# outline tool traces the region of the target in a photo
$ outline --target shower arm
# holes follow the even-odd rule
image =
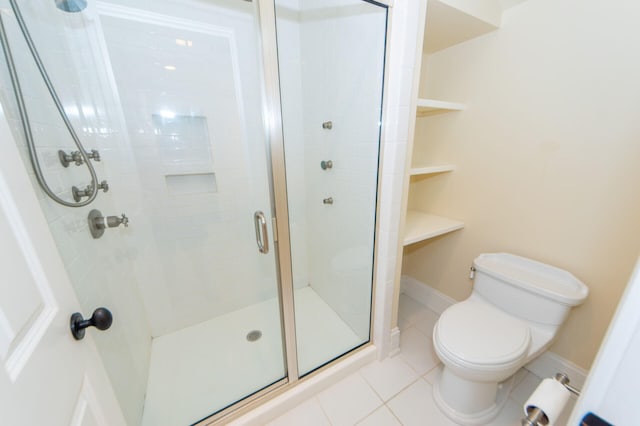
[[[91,175],[91,193],[87,200],[74,203],[61,199],[49,187],[42,172],[37,155],[28,116],[15,65],[9,44],[3,20],[0,13],[0,42],[4,51],[11,80],[28,149],[31,163],[38,182],[46,194],[55,202],[68,207],[83,207],[94,201],[97,196],[98,188],[97,176],[84,148],[73,127],[55,90],[31,37],[16,0],[9,0],[18,24],[39,71],[55,105],[81,156]]]

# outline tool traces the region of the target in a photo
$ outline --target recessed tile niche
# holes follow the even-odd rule
[[[171,195],[181,195],[217,192],[217,186],[216,177],[213,171],[213,158],[206,116],[178,115],[171,113],[164,112],[160,114],[153,114],[152,117],[157,146],[161,162],[165,169],[165,181],[167,193]]]

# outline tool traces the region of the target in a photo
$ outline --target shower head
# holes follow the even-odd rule
[[[71,13],[79,12],[85,9],[87,5],[87,0],[55,0],[56,7],[61,10],[67,12],[73,12]]]

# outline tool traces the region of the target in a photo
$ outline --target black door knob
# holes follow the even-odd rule
[[[112,325],[113,317],[110,311],[107,308],[101,307],[95,310],[89,319],[84,319],[82,315],[77,312],[72,315],[70,319],[70,327],[72,335],[76,340],[80,340],[84,338],[86,328],[92,326],[93,326],[100,330],[106,330]]]

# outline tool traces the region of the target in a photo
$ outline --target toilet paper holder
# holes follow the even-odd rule
[[[526,407],[527,417],[521,420],[521,426],[530,426],[549,425],[549,419],[542,409],[534,406]],[[564,386],[569,392],[577,396],[580,396],[580,390],[569,384],[570,380],[568,376],[564,373],[555,373],[554,379]]]

